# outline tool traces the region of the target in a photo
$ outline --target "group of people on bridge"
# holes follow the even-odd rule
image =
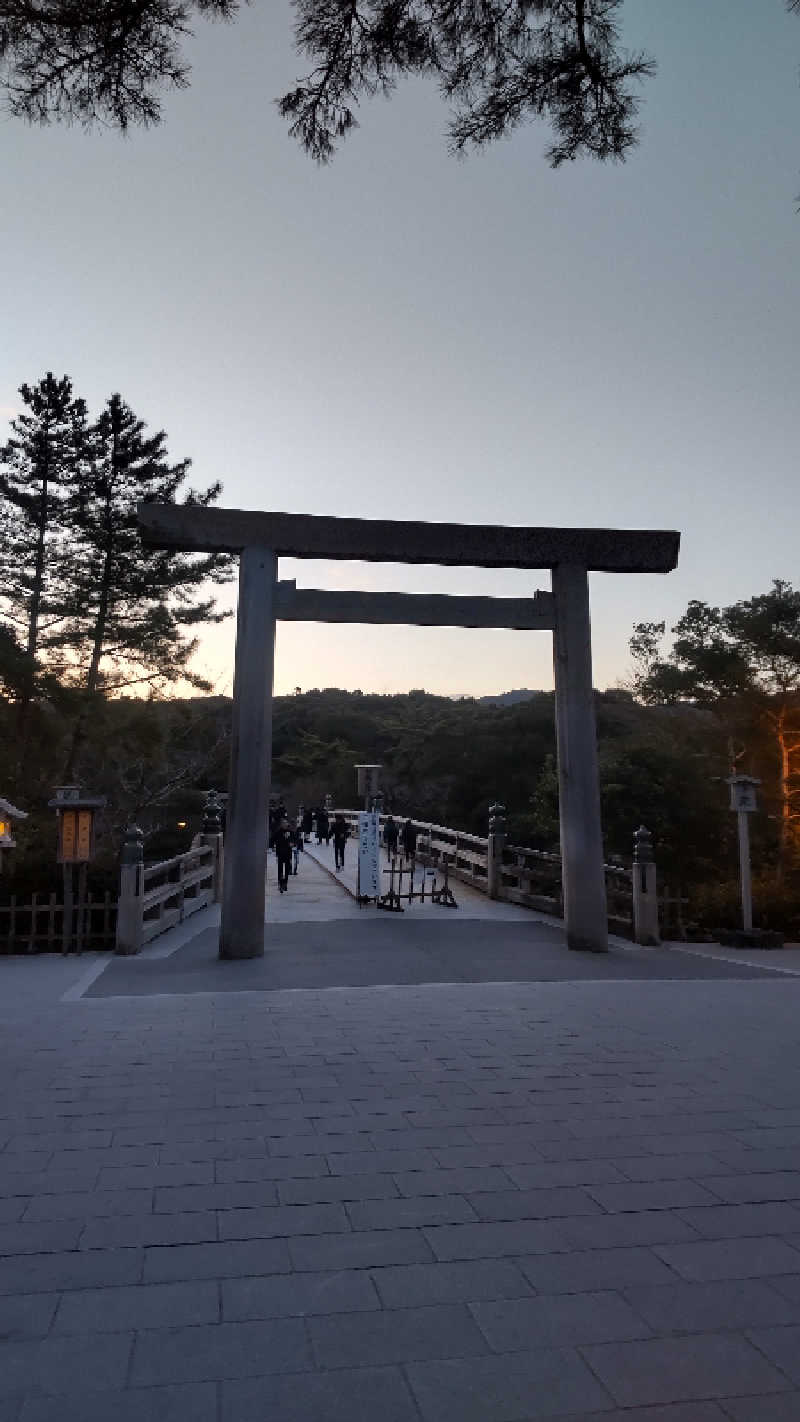
[[[334,843],[335,869],[344,868],[345,848],[349,833],[348,823],[339,811],[332,818],[327,808],[301,810],[294,825],[290,823],[285,803],[281,801],[270,808],[269,831],[269,847],[274,850],[277,859],[279,892],[287,892],[289,876],[298,874],[300,855],[315,830],[317,845]],[[418,831],[412,820],[408,819],[400,826],[390,814],[383,824],[383,839],[389,861],[398,854],[398,845],[404,858],[412,861],[415,857]]]

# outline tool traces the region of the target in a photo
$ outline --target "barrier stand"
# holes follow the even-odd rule
[[[432,888],[431,895],[432,902],[440,906],[458,908],[457,902],[449,886],[449,855],[443,855],[444,875],[443,883],[439,889]]]
[[[400,870],[400,881],[397,891],[395,887],[396,860],[392,857],[390,868],[382,871],[390,876],[390,886],[388,892],[377,899],[377,907],[386,911],[403,913],[405,911],[400,902],[400,889],[402,885],[402,859]]]

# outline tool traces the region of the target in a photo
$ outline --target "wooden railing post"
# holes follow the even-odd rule
[[[634,941],[640,944],[655,947],[660,943],[656,873],[656,866],[653,860],[652,839],[649,832],[643,825],[634,833],[634,858],[632,874]]]
[[[120,892],[118,906],[116,937],[116,953],[128,955],[138,953],[142,945],[143,917],[142,899],[143,891],[143,832],[135,825],[127,829],[120,859]]]
[[[499,898],[502,884],[501,875],[506,833],[505,806],[495,802],[489,809],[489,829],[487,849],[487,892],[490,899]]]
[[[220,804],[216,791],[210,790],[207,795],[203,816],[202,829],[198,842],[211,848],[213,852],[213,902],[218,903],[222,901],[224,865],[224,843],[221,822]]]

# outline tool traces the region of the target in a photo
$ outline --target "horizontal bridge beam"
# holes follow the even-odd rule
[[[458,626],[474,628],[508,628],[524,630],[552,630],[554,626],[553,595],[548,592],[538,592],[532,598],[503,598],[310,589],[298,589],[293,581],[283,580],[276,585],[275,614],[278,619],[292,621],[439,626]]]
[[[672,531],[523,527],[375,520],[216,508],[212,506],[140,503],[138,517],[143,540],[148,546],[188,550],[240,552],[246,546],[262,546],[281,556],[461,566],[544,568],[564,563],[580,565],[588,569],[615,572],[669,572],[677,565],[680,535]]]

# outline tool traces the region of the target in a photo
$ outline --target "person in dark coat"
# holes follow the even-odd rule
[[[288,885],[288,876],[291,868],[292,856],[292,840],[289,825],[287,819],[281,819],[275,831],[274,840],[276,855],[278,863],[278,881],[280,893],[286,892]]]
[[[330,836],[329,827],[329,818],[327,812],[323,809],[318,809],[316,818],[317,843],[321,844],[324,839],[326,844]]]
[[[396,854],[399,834],[398,825],[390,814],[384,823],[383,832],[384,843],[387,850],[387,855],[389,859],[393,858]]]
[[[401,835],[403,850],[405,857],[412,861],[415,858],[417,837],[417,829],[409,818],[404,824]]]
[[[332,835],[334,843],[335,859],[335,866],[337,870],[344,867],[345,844],[348,837],[348,826],[342,814],[335,814]]]
[[[309,808],[304,811],[302,822],[302,829],[305,840],[309,840],[312,832],[313,820],[313,811]]]

